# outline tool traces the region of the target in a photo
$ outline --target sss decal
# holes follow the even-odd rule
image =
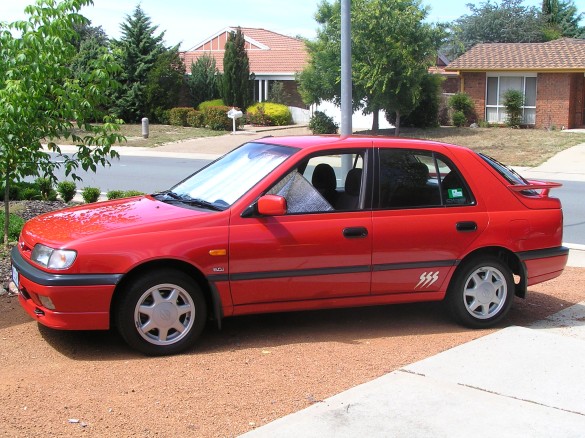
[[[439,278],[439,272],[437,271],[435,272],[425,272],[420,275],[419,279],[420,279],[419,283],[415,286],[415,289],[420,287],[421,288],[427,288],[429,287],[436,282]]]

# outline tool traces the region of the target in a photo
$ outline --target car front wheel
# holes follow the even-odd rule
[[[178,353],[192,346],[200,335],[204,328],[207,316],[207,311],[205,299],[201,290],[195,281],[183,272],[171,270],[150,273],[134,281],[125,292],[120,301],[116,315],[116,322],[120,334],[129,345],[145,354],[158,356]]]
[[[485,328],[495,325],[505,317],[512,305],[514,294],[514,286],[513,275],[510,269],[496,257],[485,257],[471,260],[463,265],[455,275],[447,291],[446,303],[452,315],[460,323],[471,328]]]

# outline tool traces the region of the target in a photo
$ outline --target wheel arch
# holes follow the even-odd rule
[[[526,266],[514,252],[504,247],[492,246],[477,249],[468,254],[461,260],[452,277],[453,279],[458,270],[470,260],[477,259],[488,256],[495,256],[510,268],[515,277],[515,295],[521,298],[525,298],[527,289],[527,281]]]
[[[114,314],[124,290],[127,285],[144,273],[159,270],[172,269],[183,272],[192,278],[198,285],[201,289],[205,298],[208,311],[208,315],[212,315],[217,322],[219,328],[221,328],[222,310],[221,301],[216,289],[210,283],[201,271],[192,265],[183,261],[172,259],[162,259],[147,262],[137,266],[123,276],[116,286],[110,305],[110,315]],[[114,324],[113,318],[110,318],[110,327]]]

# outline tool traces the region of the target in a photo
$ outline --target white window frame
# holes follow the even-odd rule
[[[526,97],[526,78],[537,78],[537,73],[532,73],[524,72],[520,73],[504,72],[491,72],[486,74],[485,105],[485,118],[487,122],[501,124],[505,123],[506,117],[506,112],[502,102],[500,102],[500,77],[518,77],[522,78],[522,90],[520,90]],[[535,105],[522,106],[523,124],[534,125],[536,121],[536,98],[538,85],[538,81],[536,79],[535,88]],[[498,78],[496,94],[497,103],[488,105],[488,90],[489,78]],[[495,121],[490,121],[488,118],[488,109],[496,109],[496,116]],[[529,113],[533,114],[532,120],[528,121],[527,117]]]

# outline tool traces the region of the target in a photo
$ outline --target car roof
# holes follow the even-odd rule
[[[344,148],[353,146],[358,147],[365,147],[364,143],[370,142],[377,147],[402,148],[413,148],[434,149],[449,148],[470,150],[466,147],[433,141],[412,138],[356,135],[347,136],[343,137],[338,135],[308,135],[304,136],[300,136],[266,137],[254,140],[253,142],[287,146],[303,149],[323,149],[321,148],[333,149],[337,147]]]

